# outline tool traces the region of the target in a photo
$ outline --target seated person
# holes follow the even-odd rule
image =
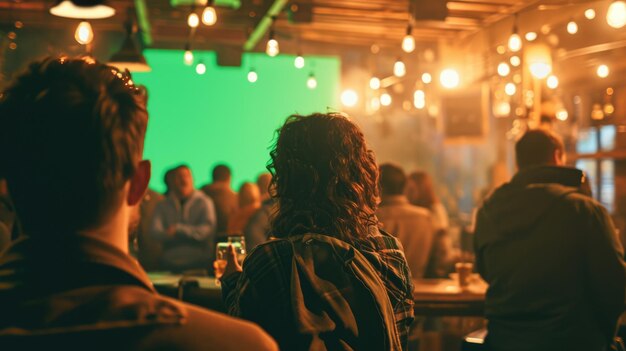
[[[410,204],[404,193],[406,181],[406,176],[402,168],[396,165],[388,163],[380,166],[380,187],[382,195],[382,200],[376,213],[382,228],[399,239],[402,244],[413,278],[418,279],[424,278],[425,271],[430,258],[435,234],[433,219],[428,209]]]
[[[261,195],[261,202],[264,202],[270,199],[271,195],[269,189],[272,178],[271,173],[265,172],[260,174],[257,178],[257,179],[256,183],[259,188]]]
[[[261,197],[259,189],[257,185],[253,183],[246,182],[240,187],[238,195],[239,207],[237,211],[231,216],[229,220],[228,233],[231,235],[235,234],[242,235],[244,229],[251,217],[261,206]]]
[[[162,254],[160,267],[164,269],[179,272],[190,270],[207,269],[211,263],[212,251],[214,246],[213,237],[215,226],[215,212],[212,200],[201,192],[194,189],[192,174],[188,166],[182,165],[171,170],[170,176],[165,179],[172,183],[168,185],[168,197],[158,204],[154,210],[150,232],[153,238],[162,242]]]
[[[250,253],[243,264],[243,271],[238,264],[233,249],[227,256],[227,266],[222,281],[222,293],[230,314],[257,322],[275,338],[282,350],[336,349],[375,350],[393,349],[398,350],[406,346],[408,328],[413,319],[412,283],[409,270],[399,242],[389,235],[379,232],[375,215],[378,199],[378,169],[372,152],[367,148],[363,134],[355,124],[340,114],[315,114],[310,116],[290,116],[279,131],[279,135],[271,156],[272,185],[278,201],[278,211],[272,221],[271,233],[276,239],[260,245]],[[356,293],[363,285],[373,286],[369,298],[375,295],[380,303],[370,310],[347,307],[359,302]],[[389,348],[379,348],[367,343],[374,338],[366,330],[387,339]],[[368,271],[371,280],[352,283],[351,277]],[[341,264],[325,266],[335,255],[345,259]],[[370,321],[360,317],[374,312],[378,313]],[[342,285],[332,278],[338,276],[346,278]],[[376,321],[384,318],[384,322],[372,328]],[[361,264],[360,270],[354,270],[353,264]],[[322,251],[330,245],[334,252]],[[315,255],[319,251],[325,255]],[[333,289],[340,286],[345,289]]]
[[[146,274],[128,253],[129,219],[134,207],[141,201],[150,179],[150,162],[142,161],[143,145],[148,118],[141,91],[135,87],[130,79],[113,68],[88,59],[59,58],[33,63],[4,93],[0,105],[0,163],[25,233],[0,258],[0,349],[8,350],[207,350],[207,345],[216,350],[276,350],[276,344],[256,326],[218,313],[207,311],[158,295]]]

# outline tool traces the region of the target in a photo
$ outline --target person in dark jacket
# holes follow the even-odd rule
[[[622,247],[610,217],[601,205],[586,194],[585,175],[580,170],[564,167],[565,157],[562,141],[549,130],[530,130],[516,143],[516,157],[519,171],[510,182],[497,189],[478,212],[475,234],[476,262],[478,271],[489,285],[486,297],[485,311],[488,322],[487,343],[491,350],[523,351],[563,350],[606,351],[614,337],[618,319],[625,306],[626,273]]]
[[[127,75],[91,59],[71,59],[62,57],[33,63],[2,95],[0,107],[0,172],[6,177],[16,210],[23,226],[23,233],[0,258],[0,350],[277,350],[275,342],[257,326],[217,313],[207,311],[158,295],[144,271],[128,253],[129,219],[145,193],[150,176],[150,162],[141,160],[148,117],[143,96]]]

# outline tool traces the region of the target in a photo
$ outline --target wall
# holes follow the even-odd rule
[[[211,52],[195,52],[195,59],[204,61],[208,71],[203,75],[196,74],[194,66],[183,65],[183,52],[168,50],[147,50],[143,53],[153,70],[148,73],[136,73],[132,75],[136,83],[145,85],[149,93],[148,107],[150,118],[146,140],[145,158],[152,160],[153,174],[150,187],[158,191],[164,191],[163,176],[168,168],[183,163],[188,164],[192,169],[196,186],[201,186],[210,181],[210,171],[215,164],[225,163],[232,167],[235,189],[244,181],[254,181],[259,173],[263,172],[269,157],[268,149],[274,137],[274,132],[288,115],[296,113],[303,114],[339,108],[338,93],[340,74],[340,63],[338,58],[308,58],[305,67],[299,71],[293,66],[294,57],[281,55],[271,58],[263,54],[245,55],[241,67],[219,67],[215,65],[215,55]],[[306,81],[311,71],[315,72],[318,83],[316,90],[307,89]],[[252,84],[247,81],[247,74],[252,64],[258,74],[258,81]]]

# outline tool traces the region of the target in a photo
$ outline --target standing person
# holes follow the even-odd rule
[[[158,295],[146,274],[128,252],[129,221],[134,208],[142,199],[150,178],[150,162],[142,161],[143,145],[148,118],[143,98],[130,79],[112,67],[87,59],[70,59],[63,57],[34,63],[4,92],[0,105],[0,162],[25,233],[0,258],[0,343],[2,350],[182,350],[207,350],[207,345],[216,350],[277,350],[274,342],[256,326]]]
[[[436,195],[431,177],[425,172],[417,171],[410,174],[407,179],[407,185],[405,188],[405,193],[410,203],[414,205],[430,210],[433,220],[434,235],[433,244],[431,247],[430,259],[426,267],[425,277],[432,278],[447,277],[449,272],[453,271],[453,265],[460,257],[460,253],[454,247],[452,239],[449,233],[449,221],[447,211]]]
[[[261,206],[261,195],[258,187],[255,183],[246,182],[239,188],[238,199],[239,209],[230,218],[228,228],[229,235],[237,234],[238,235],[242,235],[245,228],[251,217]]]
[[[606,351],[614,338],[618,319],[625,307],[626,273],[622,249],[610,216],[601,205],[581,192],[584,176],[580,170],[564,167],[565,155],[563,143],[558,136],[547,130],[530,130],[517,142],[515,148],[518,171],[510,182],[498,188],[478,212],[475,234],[476,265],[479,272],[489,285],[484,313],[489,321],[487,341],[490,350],[526,350],[530,351],[559,350]]]
[[[241,270],[233,249],[228,256],[228,264],[222,280],[222,293],[230,314],[254,321],[274,336],[282,350],[336,349],[375,350],[397,350],[406,345],[408,328],[413,319],[412,283],[409,270],[398,240],[379,231],[375,214],[378,200],[378,169],[372,152],[368,149],[363,135],[357,126],[340,114],[314,114],[309,116],[290,116],[279,131],[275,147],[270,153],[272,162],[269,168],[273,175],[273,188],[278,202],[277,213],[271,224],[271,235],[277,238],[259,246],[248,255]],[[376,304],[358,305],[374,299]],[[368,288],[367,297],[358,293]],[[379,345],[384,340],[387,347]]]
[[[399,239],[403,246],[413,279],[419,279],[423,278],[430,255],[435,233],[432,216],[428,209],[411,205],[404,193],[406,182],[406,176],[401,167],[388,163],[380,166],[380,187],[382,195],[382,200],[376,213],[382,228]]]
[[[167,198],[155,206],[150,233],[153,238],[163,243],[161,262],[161,268],[178,272],[197,269],[206,269],[210,265],[214,243],[213,238],[215,227],[215,210],[212,200],[200,191],[194,189],[191,171],[185,164],[173,169],[171,175],[171,184],[168,184],[168,194]]]
[[[266,172],[261,174],[257,177],[257,179],[256,183],[259,188],[261,196],[261,202],[264,202],[270,199],[271,195],[270,196],[269,188],[271,183],[272,177],[271,173]]]
[[[406,194],[409,201],[413,205],[429,209],[432,213],[435,225],[438,230],[447,230],[449,227],[449,219],[447,211],[437,196],[435,192],[431,177],[425,172],[417,171],[410,174],[408,177],[406,189]]]
[[[230,168],[225,165],[221,164],[214,167],[212,173],[212,183],[202,187],[202,191],[214,201],[217,219],[216,235],[217,239],[228,235],[228,225],[230,218],[238,209],[238,194],[231,189],[231,179],[232,177]]]

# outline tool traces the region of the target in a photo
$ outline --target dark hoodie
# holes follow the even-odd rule
[[[491,350],[522,351],[565,350],[605,351],[614,336],[618,318],[624,309],[626,281],[626,273],[622,248],[611,219],[603,207],[584,193],[584,174],[579,170],[563,167],[543,166],[520,171],[510,182],[497,189],[478,212],[475,236],[477,269],[488,284],[485,313],[488,320],[488,342]]]

